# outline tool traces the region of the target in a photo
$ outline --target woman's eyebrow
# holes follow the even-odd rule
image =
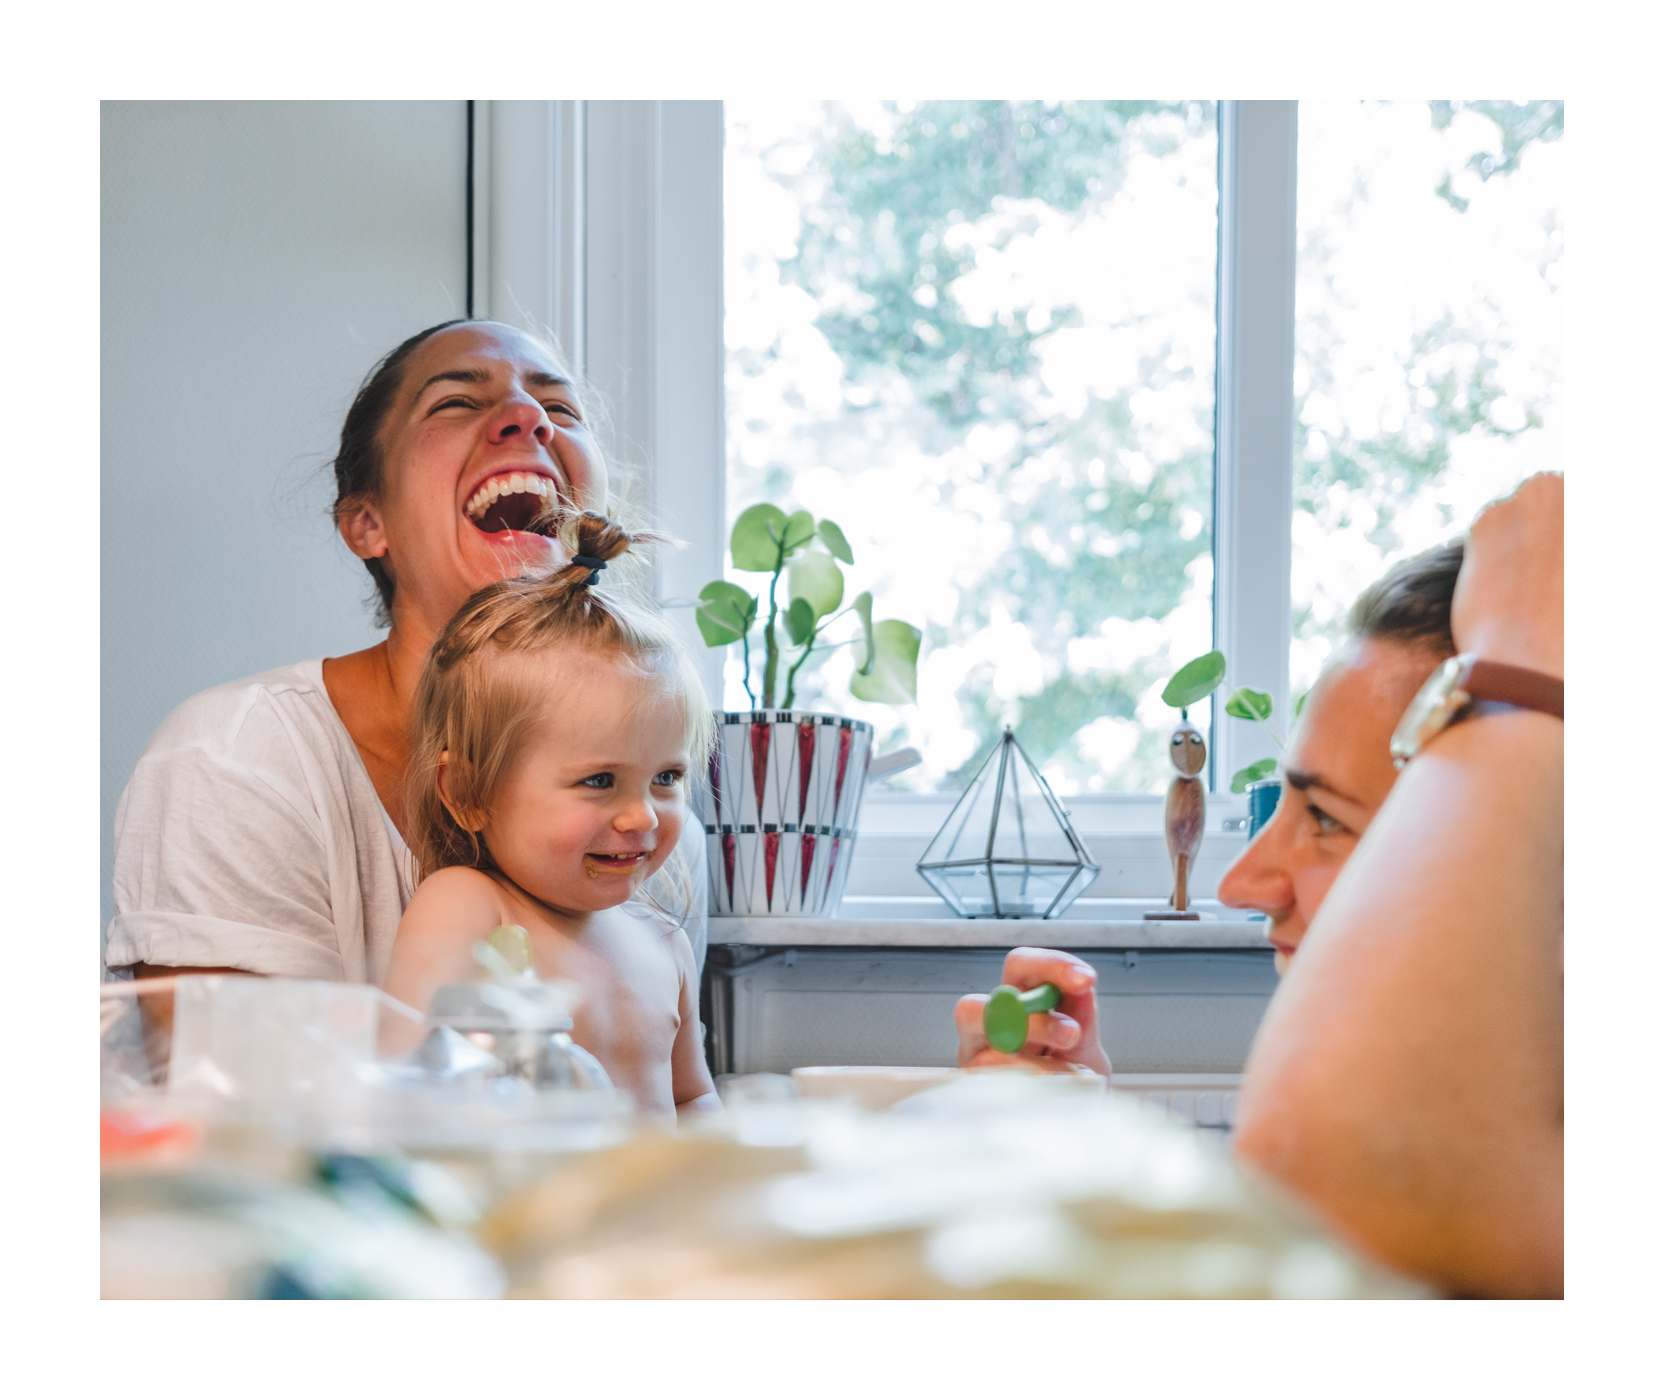
[[[481,369],[450,369],[434,375],[420,386],[413,398],[413,402],[420,399],[421,395],[431,386],[440,382],[449,381],[470,384],[481,384],[489,382],[491,377],[488,371]]]
[[[1295,769],[1284,769],[1283,779],[1294,790],[1304,792],[1310,789],[1317,789],[1340,799],[1344,802],[1360,807],[1364,805],[1335,786],[1325,781],[1321,774]]]

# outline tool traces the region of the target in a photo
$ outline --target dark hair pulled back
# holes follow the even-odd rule
[[[455,318],[430,327],[411,336],[381,358],[363,380],[343,422],[338,449],[333,464],[337,493],[332,512],[338,526],[345,511],[358,500],[376,496],[381,491],[384,467],[380,435],[409,358],[421,344],[439,332],[468,322],[468,318]],[[395,583],[382,558],[369,558],[362,560],[377,589],[376,625],[390,626]]]
[[[1426,648],[1445,658],[1457,652],[1451,629],[1451,609],[1456,584],[1465,553],[1465,540],[1459,537],[1397,563],[1358,597],[1347,617],[1347,629],[1352,635]]]

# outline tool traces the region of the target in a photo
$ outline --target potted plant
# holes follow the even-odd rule
[[[766,614],[754,644],[763,599],[723,578],[703,588],[695,618],[708,647],[741,646],[749,711],[717,713],[717,737],[702,803],[710,869],[711,913],[721,915],[818,917],[835,911],[847,879],[858,814],[872,759],[873,726],[859,719],[793,708],[798,675],[811,655],[837,647],[855,646],[859,660],[849,690],[860,700],[900,704],[915,700],[920,630],[902,621],[873,621],[871,592],[862,592],[846,605],[842,566],[854,563],[851,548],[837,523],[762,503],[741,512],[730,536],[730,556],[736,570],[767,575]],[[754,686],[754,660],[761,664]]]

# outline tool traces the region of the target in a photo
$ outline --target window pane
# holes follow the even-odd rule
[[[1484,503],[1506,493],[1532,472],[1563,468],[1558,399],[1561,376],[1561,102],[1300,103],[1299,121],[1292,684],[1297,694],[1309,686],[1340,637],[1351,600],[1392,562],[1457,534]]]
[[[1058,792],[1164,789],[1169,775],[1162,744],[1173,717],[1158,695],[1170,670],[1212,645],[1211,545],[1217,198],[1214,103],[726,104],[725,178],[729,520],[759,499],[835,519],[855,550],[849,590],[872,589],[876,616],[901,618],[925,630],[917,706],[866,705],[849,699],[850,647],[813,657],[798,679],[798,705],[852,713],[875,723],[881,747],[916,744],[927,760],[904,780],[921,789],[960,786],[1008,722]],[[737,655],[729,659],[725,704],[746,705]],[[735,572],[732,580],[754,592],[763,576]]]

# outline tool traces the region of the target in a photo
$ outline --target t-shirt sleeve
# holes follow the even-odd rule
[[[346,973],[331,908],[328,862],[319,821],[299,789],[292,791],[240,761],[207,748],[176,747],[145,754],[135,769],[117,812],[113,890],[116,913],[109,930],[106,961],[113,968],[140,962],[162,966],[224,966],[267,975],[336,980]]]

